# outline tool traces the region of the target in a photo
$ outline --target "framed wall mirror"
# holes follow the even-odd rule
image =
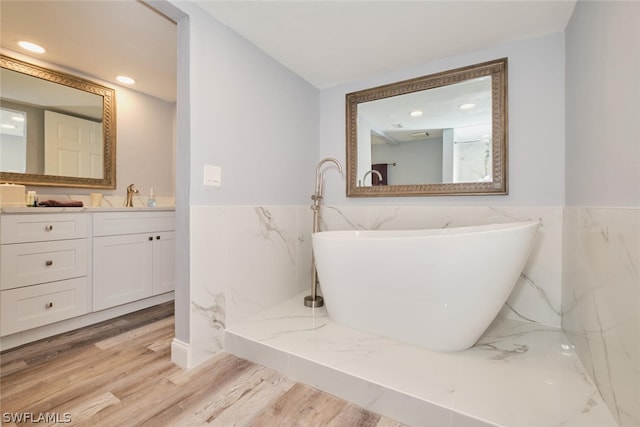
[[[495,60],[351,93],[346,95],[347,197],[429,196],[438,195],[486,195],[507,194],[508,163],[507,154],[507,58]]]
[[[111,189],[116,187],[115,163],[116,133],[115,90],[78,77],[31,64],[0,54],[0,110],[1,116],[0,139],[0,181],[27,185]]]

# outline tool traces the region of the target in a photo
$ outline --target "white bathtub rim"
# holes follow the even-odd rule
[[[543,224],[538,220],[533,221],[526,221],[463,226],[457,227],[430,228],[420,229],[400,229],[378,230],[329,230],[312,233],[312,239],[351,239],[355,238],[362,239],[408,239],[432,237],[460,235],[495,232],[505,230],[511,230],[520,228],[537,227]]]

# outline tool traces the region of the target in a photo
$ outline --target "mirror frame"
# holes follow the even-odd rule
[[[429,196],[456,195],[508,195],[508,168],[507,145],[508,128],[507,115],[508,111],[507,96],[508,83],[507,78],[507,57],[495,60],[481,63],[350,93],[346,94],[346,148],[347,170],[347,197]],[[484,76],[492,76],[492,153],[493,159],[492,170],[493,182],[441,183],[401,185],[357,186],[357,104],[459,83]]]
[[[115,90],[76,76],[62,72],[48,69],[0,54],[0,67],[73,88],[101,96],[103,100],[103,175],[102,179],[92,178],[63,176],[39,174],[0,172],[0,182],[39,186],[74,187],[104,189],[116,189],[116,121]]]

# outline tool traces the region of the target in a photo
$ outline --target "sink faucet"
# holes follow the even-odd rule
[[[362,180],[360,181],[359,186],[363,186],[361,184],[365,183],[366,179],[368,175],[373,173],[377,174],[378,177],[381,182],[383,178],[383,177],[381,173],[379,171],[375,170],[372,169],[372,170],[367,171],[364,175]]]
[[[135,184],[130,184],[127,188],[127,196],[126,198],[125,207],[133,207],[133,195],[138,193],[140,192],[136,189],[134,187]]]

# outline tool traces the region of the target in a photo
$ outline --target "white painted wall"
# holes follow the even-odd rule
[[[637,2],[578,2],[567,31],[567,45],[571,47],[566,54],[567,72],[567,98],[566,181],[567,205],[600,206],[640,206],[640,56],[640,28]]]
[[[321,91],[320,98],[320,157],[332,156],[345,161],[345,94],[367,88],[508,56],[509,154],[509,196],[461,196],[406,198],[393,198],[393,204],[441,205],[445,204],[558,206],[564,203],[564,34],[550,36],[523,41],[463,55],[446,58],[416,67],[382,75],[365,80]],[[329,204],[378,204],[385,203],[384,199],[377,198],[363,199],[346,199],[345,194],[345,181],[334,174],[326,174],[325,202]]]
[[[191,160],[191,205],[297,204],[307,200],[313,191],[315,163],[318,157],[318,91],[312,86],[193,4],[180,4],[190,15],[190,52]],[[202,186],[204,164],[220,166],[222,170],[222,186],[218,188]]]
[[[106,194],[126,195],[126,187],[134,182],[145,200],[152,186],[156,195],[163,196],[175,196],[175,145],[175,118],[176,104],[168,102],[124,88],[116,88],[117,126],[116,173],[117,189]]]
[[[381,163],[396,163],[396,166],[388,165],[388,184],[393,185],[429,183],[441,183],[443,166],[443,153],[442,138],[432,138],[424,140],[404,142],[394,146],[387,144],[379,144],[372,146],[372,164]]]

